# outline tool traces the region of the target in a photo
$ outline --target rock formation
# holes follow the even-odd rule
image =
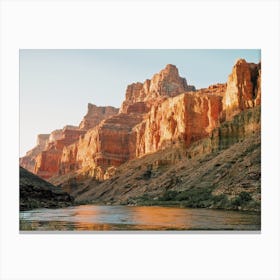
[[[65,127],[62,131],[61,138],[49,143],[48,144],[45,150],[38,154],[35,160],[34,173],[42,178],[47,179],[54,175],[58,175],[59,166],[63,148],[71,144],[80,138],[79,137],[86,132],[82,130]]]
[[[127,87],[126,94],[126,98],[121,107],[120,112],[123,113],[135,112],[142,113],[147,112],[148,109],[151,102],[160,97],[173,97],[181,93],[188,91],[194,91],[196,87],[188,85],[186,79],[179,76],[178,70],[176,66],[169,64],[157,74],[154,75],[151,79],[147,79],[144,83],[137,82],[132,84]]]
[[[248,63],[243,59],[239,59],[236,63],[231,74],[229,75],[227,83],[227,88],[224,96],[223,103],[227,121],[235,115],[246,109],[256,107],[254,106],[260,105],[261,95],[261,89],[260,85],[261,79],[261,64]]]
[[[116,174],[109,179],[101,182],[91,181],[77,181],[73,185],[73,189],[69,192],[74,195],[76,203],[96,201],[108,204],[151,205],[177,205],[191,207],[204,207],[260,211],[261,185],[260,179],[261,175],[260,165],[261,161],[260,112],[260,107],[244,110],[230,121],[226,121],[212,131],[209,136],[193,143],[187,149],[183,143],[177,143],[170,147],[133,160],[128,161],[116,170]],[[68,186],[68,182],[63,182],[63,188]]]
[[[204,89],[195,90],[194,86],[189,86],[184,78],[180,77],[177,68],[169,63],[162,71],[143,83],[134,83],[128,86],[126,92],[126,97],[119,112],[114,107],[97,107],[91,104],[88,105],[88,112],[80,124],[78,128],[69,128],[57,131],[51,134],[52,140],[48,142],[47,147],[36,156],[34,172],[44,178],[52,180],[56,177],[64,176],[72,172],[77,178],[81,176],[94,178],[98,180],[108,179],[114,174],[117,167],[130,160],[144,156],[172,146],[178,143],[182,143],[186,149],[194,142],[212,135],[224,121],[233,119],[235,115],[247,109],[260,105],[261,91],[261,73],[260,64],[248,63],[242,59],[235,64],[226,84],[216,84]],[[26,165],[27,158],[21,160]]]
[[[109,106],[99,107],[93,104],[89,103],[88,104],[88,111],[86,115],[84,117],[79,126],[80,129],[84,130],[88,130],[94,127],[100,123],[101,121],[114,115],[118,113],[119,109]]]
[[[34,148],[29,151],[28,151],[24,157],[20,158],[20,165],[25,167],[28,170],[32,172],[34,169],[35,161],[37,156],[46,148],[49,141],[50,135],[51,134],[39,134],[37,137],[37,144]]]
[[[169,127],[173,120],[169,119],[162,123],[162,131],[171,130],[169,134],[159,139],[160,144],[156,143],[158,135],[149,129],[154,125],[154,120],[150,120],[159,109],[160,112],[156,121],[159,122],[161,117],[166,118],[164,110],[169,110],[173,105],[174,113],[173,114],[174,122],[176,118],[184,118],[185,111],[183,102],[184,98],[177,98],[175,97],[187,91],[196,89],[192,86],[188,86],[186,80],[180,77],[177,68],[173,65],[168,64],[159,74],[155,74],[151,80],[147,80],[143,83],[135,83],[127,87],[126,94],[126,98],[122,105],[119,114],[105,120],[99,125],[93,129],[89,130],[80,140],[72,145],[65,148],[62,155],[59,174],[62,175],[78,170],[84,174],[94,177],[100,180],[110,177],[115,167],[120,165],[128,160],[156,150],[164,147],[163,143],[172,139],[177,140],[181,135],[181,130],[174,134],[176,128]],[[145,139],[153,143],[145,143]],[[181,108],[176,109],[180,104],[181,102]],[[163,133],[159,130],[158,133]]]
[[[110,106],[106,107],[99,107],[89,103],[88,106],[88,111],[79,126],[67,125],[62,129],[58,129],[53,131],[49,134],[42,134],[38,135],[37,142],[37,146],[28,152],[24,157],[20,158],[20,165],[30,171],[45,179],[48,179],[53,176],[59,174],[60,165],[63,149],[79,139],[79,137],[85,134],[87,130],[93,127],[99,123],[103,120],[117,114],[118,109]]]
[[[137,157],[142,156],[148,153],[156,152],[157,150],[165,148],[178,141],[184,142],[188,146],[193,142],[207,136],[219,123],[219,116],[222,110],[222,99],[219,95],[211,94],[207,94],[202,91],[196,91],[198,92],[185,93],[166,99],[161,104],[152,106],[148,115],[144,121],[135,128],[136,148],[135,156]]]

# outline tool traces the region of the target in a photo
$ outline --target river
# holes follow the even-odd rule
[[[56,209],[48,209],[44,208],[20,212],[20,230],[23,231],[37,230],[42,231],[105,231],[124,230],[128,231],[133,230],[229,230],[260,230],[261,221],[260,214],[261,213],[207,209],[197,209],[170,207],[152,206],[110,206],[88,205],[82,205]]]

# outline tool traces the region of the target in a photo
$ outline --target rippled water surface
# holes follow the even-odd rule
[[[111,230],[205,230],[260,230],[260,214],[258,213],[204,209],[191,209],[170,207],[148,206],[108,206],[86,205],[77,206],[57,209],[38,209],[20,212],[20,230],[33,230],[50,231],[59,230],[67,231],[80,230],[84,231],[89,230]]]

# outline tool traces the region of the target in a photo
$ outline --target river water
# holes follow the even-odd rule
[[[110,206],[88,205],[70,207],[57,209],[47,209],[43,208],[20,212],[20,230],[23,231],[37,230],[42,231],[84,231],[141,230],[260,230],[261,219],[259,213],[207,209],[191,209],[171,207],[149,206]]]

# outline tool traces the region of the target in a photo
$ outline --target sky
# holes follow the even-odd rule
[[[212,84],[226,82],[236,60],[243,57],[248,62],[258,63],[261,58],[261,50],[217,50],[181,50],[152,50],[146,49],[140,50],[40,50],[22,49],[19,54],[20,63],[20,156],[26,155],[24,154],[36,145],[37,134],[49,133],[56,129],[63,128],[66,124],[78,125],[87,111],[87,104],[92,103],[99,106],[112,106],[119,107],[124,99],[127,85],[136,82],[142,82],[157,73],[168,64],[173,64],[177,66],[180,76],[186,78],[188,84],[193,85],[198,89],[207,87]]]

